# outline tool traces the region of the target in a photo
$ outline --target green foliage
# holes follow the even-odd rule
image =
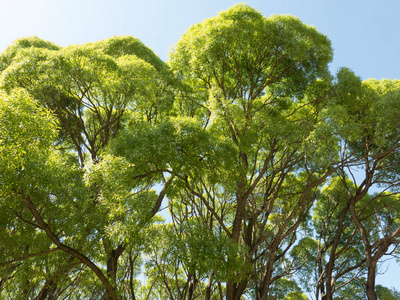
[[[134,55],[126,55],[115,58],[87,46],[70,46],[57,51],[42,49],[33,47],[19,50],[7,69],[2,72],[2,86],[8,92],[17,87],[23,87],[43,105],[54,111],[58,118],[62,129],[60,133],[60,143],[64,143],[77,150],[82,164],[84,159],[83,154],[87,150],[93,160],[116,133],[121,125],[122,116],[127,108],[133,109],[148,120],[155,120],[158,114],[169,109],[172,97],[163,95],[164,88],[160,88],[164,79],[153,66]]]
[[[313,28],[305,25],[296,18],[289,16],[273,16],[267,19],[255,10],[243,4],[237,4],[225,12],[221,12],[218,16],[192,26],[182,37],[171,56],[171,65],[175,70],[179,70],[178,77],[191,81],[191,78],[198,78],[197,82],[189,82],[196,86],[202,83],[208,86],[215,85],[222,89],[225,97],[232,99],[240,98],[248,95],[253,99],[257,97],[266,85],[271,86],[272,91],[282,92],[289,95],[302,93],[307,85],[313,79],[320,73],[326,71],[326,65],[331,58],[330,42]],[[236,86],[237,82],[240,82],[240,86]],[[237,72],[240,67],[241,73]]]
[[[308,298],[307,296],[302,293],[296,282],[288,279],[280,279],[276,281],[271,289],[270,295],[272,295],[267,298],[270,299],[275,299],[296,300],[307,300]]]
[[[35,48],[41,49],[58,50],[60,49],[60,47],[48,41],[43,40],[35,36],[31,37],[23,38],[17,40],[4,51],[0,55],[0,72],[4,71],[11,63],[20,50],[24,49]]]
[[[0,56],[0,298],[9,299],[191,299],[238,299],[247,295],[257,299],[307,299],[299,284],[308,292],[321,295],[310,288],[325,285],[330,271],[334,298],[365,297],[364,266],[367,239],[379,256],[383,246],[397,241],[396,230],[400,227],[398,187],[400,159],[399,150],[400,80],[362,80],[349,69],[342,68],[333,79],[327,67],[333,56],[329,39],[295,17],[286,15],[266,17],[246,4],[238,4],[216,16],[189,28],[172,50],[167,64],[136,38],[127,36],[63,48],[35,37],[16,40]],[[377,285],[376,290],[380,299],[394,299],[398,292]],[[350,180],[354,166],[364,170],[365,180],[360,183]],[[367,190],[374,184],[386,187],[386,192],[372,195]],[[168,214],[165,219],[157,213],[167,202]],[[143,271],[147,278],[143,286],[137,278]]]
[[[168,109],[167,98],[157,89],[163,78],[153,66],[133,55],[125,55],[116,59],[99,51],[86,46],[52,47],[36,38],[29,42],[20,41],[7,52],[7,65],[1,74],[1,83],[6,92],[1,91],[0,136],[0,162],[3,173],[0,177],[0,208],[5,211],[0,232],[2,239],[2,254],[0,263],[5,263],[2,278],[8,287],[4,293],[29,297],[25,290],[30,290],[29,298],[41,293],[51,293],[56,297],[75,288],[82,296],[99,297],[107,288],[99,283],[98,273],[106,273],[111,275],[110,262],[111,248],[141,251],[150,213],[158,196],[155,191],[135,185],[128,177],[135,173],[130,165],[122,158],[107,156],[100,158],[100,154],[121,127],[125,110],[134,109],[148,120],[156,115],[149,109],[156,107],[160,111]],[[81,253],[99,269],[96,275],[75,261],[64,264],[65,256],[57,262],[57,253],[61,252],[52,242],[54,236],[64,245]],[[41,255],[54,259],[52,268],[45,272],[41,265]],[[27,272],[31,272],[35,279],[25,287],[23,277],[27,278]],[[124,257],[120,261],[132,266],[131,262]],[[31,214],[35,209],[41,216]],[[122,272],[118,276],[125,277],[126,273]],[[93,288],[98,291],[96,296],[93,292]],[[153,100],[154,106],[147,106]],[[152,218],[155,222],[161,218]],[[107,265],[107,271],[102,266]]]
[[[91,44],[90,43],[90,47],[97,49],[104,53],[113,57],[118,58],[123,57],[129,55],[134,55],[148,63],[160,71],[166,67],[164,62],[158,57],[154,54],[152,50],[145,46],[139,39],[129,36],[123,36],[121,37],[115,36],[106,40],[99,41]]]
[[[377,285],[376,288],[376,293],[378,297],[379,300],[395,300],[399,299],[400,295],[400,292],[393,288],[391,289],[388,288],[380,285]]]

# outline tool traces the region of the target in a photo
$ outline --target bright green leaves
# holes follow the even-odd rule
[[[335,86],[335,90],[337,94],[336,104],[343,105],[347,107],[350,112],[352,112],[362,109],[357,101],[361,101],[360,97],[362,93],[362,84],[361,79],[357,76],[350,70],[347,68],[342,68],[338,71],[337,75],[337,81]]]
[[[12,62],[14,58],[20,50],[24,49],[35,48],[40,49],[59,50],[60,47],[52,43],[38,38],[38,37],[34,36],[34,37],[23,38],[17,40],[3,52],[0,55],[0,72],[4,71]]]
[[[21,172],[27,172],[33,174],[40,169],[42,159],[48,156],[51,144],[54,142],[57,131],[57,123],[54,117],[48,111],[37,105],[31,96],[25,90],[16,90],[8,95],[3,92],[0,95],[0,162],[2,173],[2,181],[14,182]]]
[[[0,104],[0,163],[2,174],[0,182],[1,194],[1,199],[13,198],[17,199],[16,206],[20,201],[18,193],[24,193],[33,197],[37,197],[44,204],[48,200],[50,204],[58,197],[63,197],[69,194],[78,197],[83,194],[79,184],[80,173],[78,169],[68,164],[68,160],[61,156],[53,147],[57,134],[58,127],[55,117],[47,110],[40,106],[23,90],[14,90],[10,95],[1,93]]]
[[[291,300],[306,300],[309,298],[304,294],[302,293],[300,288],[295,281],[284,278],[282,278],[277,280],[274,284],[271,289],[270,295],[276,298],[276,299]]]
[[[276,45],[274,54],[278,54],[275,62],[279,62],[281,66],[275,74],[280,77],[282,81],[277,83],[278,87],[277,90],[289,95],[301,96],[310,83],[319,77],[323,77],[330,76],[326,66],[332,60],[332,50],[330,42],[328,38],[317,31],[314,27],[306,25],[297,18],[285,14],[280,16],[273,16],[267,19],[274,26],[272,30],[270,39],[275,39],[274,45]]]
[[[307,85],[317,77],[326,73],[327,63],[331,60],[332,53],[329,40],[311,27],[305,25],[295,18],[290,16],[274,16],[270,18],[263,17],[260,13],[245,5],[238,4],[215,17],[193,26],[184,34],[171,55],[171,65],[175,70],[178,76],[189,83],[208,88],[215,86],[219,88],[225,98],[234,99],[241,98],[254,99],[262,95],[266,87],[274,94],[298,95],[302,94]]]
[[[343,150],[346,155],[351,155],[353,160],[361,162],[373,169],[376,174],[376,181],[386,180],[384,178],[392,180],[396,177],[399,147],[398,142],[400,136],[398,128],[400,124],[398,119],[400,104],[400,84],[398,80],[367,80],[363,82],[353,73],[347,69],[341,69],[337,75],[337,80],[334,86],[336,95],[328,105],[324,113],[327,122],[331,128],[332,132],[343,141]]]
[[[117,58],[122,57],[128,55],[133,55],[150,64],[158,70],[164,69],[166,66],[164,62],[154,54],[152,50],[145,46],[139,39],[129,36],[125,36],[119,37],[115,36],[106,40],[99,41],[88,45],[88,46],[99,50],[107,55]]]
[[[267,19],[255,10],[243,4],[238,4],[215,17],[193,26],[185,33],[171,54],[170,64],[178,78],[191,88],[185,94],[188,103],[197,103],[198,110],[189,109],[181,112],[192,116],[193,112],[198,116],[204,126],[208,126],[213,133],[229,138],[236,144],[239,152],[247,155],[247,161],[261,160],[273,152],[286,148],[288,152],[295,147],[301,151],[306,150],[302,146],[317,120],[314,99],[302,99],[308,93],[309,87],[318,77],[328,77],[327,65],[332,56],[329,40],[313,28],[302,23],[296,18],[289,16],[274,16]],[[309,138],[308,143],[314,148],[308,147],[310,161],[317,150],[321,133]],[[325,149],[332,149],[332,141],[329,140]],[[318,153],[318,157],[324,157],[324,152]]]
[[[171,224],[165,225],[162,236],[166,239],[157,245],[164,248],[163,256],[166,263],[176,266],[182,265],[185,271],[192,274],[195,273],[200,278],[206,277],[212,268],[219,278],[224,278],[226,275],[226,270],[227,258],[229,254],[229,240],[223,236],[216,235],[203,225],[195,220],[188,220],[188,222],[176,228]],[[157,250],[152,253],[157,255]]]
[[[170,109],[172,105],[173,95],[172,85],[174,81],[167,65],[138,39],[129,36],[113,37],[109,39],[90,44],[88,46],[116,59],[121,70],[120,76],[125,79],[130,78],[125,82],[130,84],[123,88],[123,93],[127,93],[136,87],[135,98],[135,105],[134,109],[140,113],[144,112],[148,120],[157,120],[157,116]]]
[[[187,293],[187,285],[193,283],[194,295],[204,294],[207,280],[209,280],[209,285],[213,290],[217,288],[217,283],[226,280],[228,267],[228,259],[235,245],[232,244],[227,237],[222,234],[211,230],[204,225],[200,219],[192,218],[181,224],[169,224],[157,226],[158,234],[149,243],[146,250],[147,255],[146,268],[146,274],[149,278],[149,282],[157,287],[164,296],[166,293],[178,295]],[[245,268],[238,256],[237,259],[230,260],[230,268],[244,273]],[[212,295],[218,293],[215,290]],[[158,299],[154,295],[152,299]]]
[[[7,94],[1,91],[0,98],[1,111],[0,109],[1,139],[2,149],[10,145],[14,145],[17,151],[21,148],[31,147],[31,149],[38,147],[48,148],[55,137],[57,122],[50,112],[39,106],[29,94],[23,89],[15,90],[10,94]]]
[[[369,119],[373,120],[376,127],[375,131],[375,135],[379,135],[375,142],[379,146],[383,146],[387,144],[392,140],[397,139],[399,135],[399,130],[400,122],[398,117],[400,113],[400,80],[368,80],[363,82],[363,86],[365,90],[365,98],[370,104]]]
[[[360,218],[363,218],[362,222],[365,227],[369,228],[369,232],[371,244],[380,237],[390,236],[394,232],[400,227],[400,199],[399,195],[386,192],[380,194],[376,194],[366,198],[358,204],[357,208]]]
[[[58,128],[56,120],[50,111],[39,105],[25,90],[15,89],[10,94],[0,93],[0,209],[1,213],[0,234],[1,243],[0,248],[0,263],[10,262],[1,271],[1,275],[4,280],[11,275],[13,279],[13,289],[6,288],[4,293],[10,292],[10,297],[25,298],[28,290],[32,292],[32,297],[40,291],[44,278],[56,270],[65,266],[66,257],[56,253],[54,246],[43,230],[37,226],[32,215],[23,204],[23,200],[29,198],[36,206],[45,220],[50,220],[49,225],[52,229],[60,230],[59,236],[66,240],[83,232],[83,227],[77,225],[82,219],[82,215],[76,216],[76,205],[81,206],[81,212],[85,212],[81,200],[86,195],[81,183],[81,172],[73,166],[53,148],[57,135]],[[33,281],[26,281],[26,277],[32,277]],[[49,256],[38,255],[43,252]]]
[[[333,55],[329,40],[312,27],[291,16],[274,16],[267,18],[245,4],[238,4],[215,17],[195,25],[188,29],[171,54],[169,63],[175,74],[185,87],[176,102],[173,110],[185,116],[195,117],[207,133],[221,141],[228,141],[233,150],[229,156],[221,156],[214,168],[207,169],[203,159],[202,167],[204,175],[197,177],[189,173],[183,186],[185,193],[171,195],[182,202],[197,214],[218,219],[218,224],[237,247],[235,251],[243,251],[242,263],[254,263],[254,269],[241,272],[232,269],[227,284],[227,298],[234,298],[241,294],[238,281],[260,275],[262,283],[285,270],[271,267],[279,265],[279,251],[288,251],[291,238],[305,218],[315,199],[315,190],[337,160],[338,140],[331,136],[329,127],[319,115],[331,90],[330,77],[326,67]],[[209,180],[216,172],[231,174],[216,181]],[[270,280],[265,286],[256,287],[263,291],[273,285]],[[265,254],[262,258],[257,256],[258,251]]]
[[[400,98],[400,84],[398,80],[367,80],[363,82],[353,73],[349,70],[344,68],[338,72],[335,87],[336,96],[329,107],[330,116],[332,121],[332,125],[336,127],[340,135],[344,138],[353,143],[366,138],[370,141],[381,146],[386,143],[389,135],[393,138],[397,133],[396,128],[398,128],[398,118]]]
[[[157,199],[157,195],[155,191],[140,185],[140,181],[133,180],[138,172],[133,165],[129,163],[123,158],[107,155],[102,157],[101,161],[88,167],[88,171],[86,175],[86,182],[88,186],[95,186],[98,191],[98,209],[103,215],[97,226],[102,228],[114,245],[129,242],[131,248],[139,242],[140,238],[140,232],[144,230],[146,226],[150,224],[149,212],[151,211]]]
[[[55,239],[86,256],[94,269],[109,262],[112,249],[102,247],[112,247],[116,249],[138,249],[142,246],[144,230],[150,222],[151,213],[159,196],[149,188],[149,182],[135,181],[132,177],[138,175],[138,170],[121,158],[102,155],[106,147],[125,123],[124,113],[128,110],[138,121],[155,123],[170,109],[172,98],[167,67],[153,53],[137,40],[132,38],[114,38],[96,47],[92,44],[59,48],[47,42],[35,38],[18,41],[1,56],[1,86],[7,93],[0,94],[0,166],[3,172],[0,176],[0,208],[6,212],[1,216],[10,232],[0,232],[4,246],[19,245],[26,253],[5,252],[0,261],[11,261],[21,256],[48,250]],[[86,284],[99,287],[92,275],[87,274],[81,283],[81,292]],[[51,271],[63,273],[63,265],[55,263]],[[37,277],[37,288],[43,287],[45,277]],[[40,216],[31,216],[36,208]],[[48,226],[40,225],[40,217]],[[98,269],[96,275],[101,277],[102,270]],[[161,219],[156,217],[151,222]],[[107,273],[112,273],[108,266]]]
[[[157,68],[162,69],[154,54],[138,41],[130,38],[114,38],[95,45],[71,46],[65,48],[48,50],[36,47],[17,49],[7,69],[2,72],[2,86],[9,92],[14,88],[23,87],[43,105],[51,109],[59,119],[61,129],[59,137],[60,143],[64,143],[76,151],[82,165],[87,157],[86,152],[91,159],[96,159],[101,151],[116,134],[121,125],[123,114],[128,107],[134,110],[144,119],[148,121],[156,121],[171,105],[171,93],[168,89],[166,81],[168,76],[165,72],[161,74]],[[133,42],[140,48],[139,52],[155,65],[149,63],[134,55],[135,49],[131,47]],[[116,55],[125,49],[125,55]],[[111,56],[106,53],[114,54],[116,57]]]
[[[322,189],[317,201],[313,210],[314,215],[313,220],[317,224],[315,225],[317,233],[324,228],[325,230],[329,228],[334,231],[335,223],[330,226],[327,225],[326,220],[327,213],[330,217],[329,220],[332,221],[336,220],[339,218],[341,210],[346,206],[349,195],[355,192],[355,187],[351,180],[346,179],[346,185],[344,185],[340,177],[335,177]]]
[[[335,281],[340,285],[361,270],[363,256],[360,235],[352,221],[358,217],[371,234],[365,238],[380,244],[380,236],[388,236],[399,227],[398,197],[388,194],[369,196],[367,191],[375,182],[394,189],[400,168],[399,143],[400,83],[395,80],[361,80],[348,69],[340,69],[334,82],[326,69],[332,55],[331,42],[314,28],[291,16],[273,16],[268,18],[245,4],[238,4],[214,17],[191,27],[177,44],[167,65],[137,39],[130,37],[115,37],[94,43],[62,48],[37,38],[19,39],[0,56],[0,83],[5,92],[0,94],[0,238],[7,249],[0,251],[0,263],[8,261],[2,272],[18,280],[18,290],[31,289],[29,297],[33,298],[54,274],[60,274],[53,286],[86,297],[92,288],[99,291],[92,297],[100,297],[105,286],[111,296],[114,288],[124,298],[134,298],[135,280],[143,253],[147,254],[146,271],[149,278],[143,297],[167,298],[225,297],[236,300],[247,293],[263,299],[273,296],[283,299],[304,299],[304,295],[287,274],[301,268],[302,284],[320,284]],[[364,169],[367,179],[358,186],[343,175],[355,165]],[[162,226],[162,218],[156,215],[167,196],[171,221]],[[314,214],[312,229],[306,228],[307,236],[296,243],[297,232],[308,224],[311,210]],[[29,285],[22,281],[31,268],[36,276]],[[24,254],[34,256],[19,267],[16,263]],[[43,260],[34,255],[46,251]],[[77,259],[86,266],[77,268]],[[25,251],[12,249],[12,243]],[[378,231],[375,218],[381,221]],[[331,182],[320,190],[328,178]]]
[[[138,175],[156,171],[161,172],[178,172],[183,175],[201,176],[205,176],[205,169],[212,169],[217,172],[216,167],[233,160],[234,151],[230,143],[215,137],[198,125],[195,119],[187,118],[168,118],[165,122],[153,125],[142,122],[133,121],[118,137],[112,145],[113,153],[127,158],[129,162],[134,164]]]

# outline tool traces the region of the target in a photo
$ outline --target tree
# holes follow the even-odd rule
[[[267,18],[248,6],[239,4],[213,18],[193,26],[185,33],[172,52],[170,64],[176,75],[186,87],[182,92],[182,98],[177,100],[179,113],[198,118],[205,131],[229,142],[233,152],[219,161],[221,165],[207,170],[201,179],[188,172],[182,174],[187,191],[195,197],[192,207],[198,207],[200,202],[209,210],[232,243],[246,250],[245,259],[247,264],[253,265],[253,270],[243,275],[231,269],[227,283],[227,299],[239,299],[245,291],[251,278],[256,278],[256,299],[266,299],[271,283],[288,274],[273,274],[277,264],[294,243],[296,231],[312,206],[315,191],[332,172],[332,168],[338,160],[331,140],[319,136],[319,111],[324,99],[325,80],[329,81],[327,67],[332,55],[329,40],[314,29],[289,16],[275,16]],[[218,208],[226,202],[231,204],[231,209],[225,217]],[[202,154],[205,170],[212,157]],[[218,179],[212,176],[217,173]]]
[[[400,231],[397,221],[398,204],[397,193],[399,180],[397,171],[399,150],[398,112],[399,106],[399,80],[369,80],[362,82],[348,70],[343,69],[339,76],[343,78],[343,85],[338,84],[338,88],[348,92],[337,98],[329,109],[333,126],[342,137],[343,143],[344,155],[353,155],[356,160],[353,164],[346,165],[342,172],[343,178],[346,170],[350,175],[356,188],[352,190],[343,180],[349,195],[348,202],[352,219],[359,231],[362,240],[368,274],[366,285],[368,299],[377,299],[375,292],[375,280],[377,263],[387,252],[392,245],[397,245]],[[382,191],[373,197],[368,198],[368,191],[373,185],[381,187]],[[361,181],[357,181],[354,174],[355,168],[359,169],[363,174]]]
[[[83,46],[57,47],[48,42],[33,38],[18,41],[3,53],[2,87],[8,94],[2,94],[4,106],[9,110],[20,107],[19,99],[31,99],[37,109],[53,116],[60,127],[50,126],[52,135],[32,132],[31,128],[42,128],[46,123],[40,126],[27,123],[23,120],[12,121],[13,114],[3,115],[1,137],[7,147],[2,151],[1,155],[9,173],[4,173],[1,185],[1,205],[7,213],[6,225],[10,227],[11,240],[21,235],[27,253],[10,253],[5,264],[25,263],[27,258],[48,254],[53,258],[54,252],[61,251],[73,259],[69,263],[70,267],[78,266],[77,261],[84,265],[86,270],[90,269],[102,284],[101,290],[106,291],[106,298],[117,299],[123,291],[118,289],[118,260],[125,251],[131,255],[140,235],[157,211],[165,193],[156,194],[151,188],[152,177],[150,183],[143,180],[136,182],[134,178],[142,178],[141,170],[133,168],[124,160],[104,155],[106,147],[124,123],[124,116],[133,109],[137,116],[149,122],[155,122],[169,106],[171,94],[168,90],[171,82],[167,82],[168,68],[154,54],[137,40],[129,37],[122,37]],[[15,133],[33,140],[44,140],[47,144],[26,143],[28,150],[21,147]],[[50,282],[39,278],[38,285],[45,289],[58,285],[50,275]],[[64,263],[51,274],[63,274]],[[15,164],[9,164],[4,158],[11,156],[15,159]],[[27,129],[26,131],[13,129],[14,123]],[[41,246],[36,251],[35,239],[40,239]],[[12,153],[12,148],[21,149],[21,154]],[[85,280],[75,283],[85,287]],[[14,104],[8,101],[9,97],[16,99]],[[134,213],[126,215],[133,208]],[[46,153],[32,157],[36,153]],[[113,175],[112,181],[107,180]]]
[[[322,189],[321,198],[316,202],[315,215],[315,227],[319,240],[319,249],[321,253],[318,257],[323,261],[318,261],[320,272],[319,277],[321,281],[325,280],[326,292],[324,290],[324,282],[320,283],[321,298],[324,299],[324,294],[330,295],[348,285],[353,286],[353,282],[358,280],[364,273],[364,261],[362,253],[362,249],[359,244],[360,237],[351,221],[348,202],[348,191],[355,191],[355,186],[351,184],[347,178],[342,178],[334,177],[327,188]],[[326,254],[328,254],[327,262],[324,264],[323,260]],[[329,218],[323,215],[329,212]],[[345,180],[346,186],[342,180]]]
[[[173,49],[170,60],[166,64],[136,38],[116,37],[79,46],[61,47],[35,37],[18,40],[0,55],[0,294],[6,298],[65,299],[224,299],[307,299],[300,287],[312,282],[315,297],[329,300],[347,297],[352,289],[372,300],[397,294],[382,287],[375,287],[376,266],[384,255],[397,251],[400,230],[398,213],[399,155],[399,81],[362,81],[350,70],[342,68],[334,78],[327,70],[333,51],[327,37],[292,16],[273,16],[268,18],[245,4],[238,4],[215,17],[190,27]],[[158,214],[163,204],[168,206],[169,218],[166,224]],[[142,269],[148,278],[143,285],[137,278]],[[382,188],[375,195],[371,192],[375,186]]]

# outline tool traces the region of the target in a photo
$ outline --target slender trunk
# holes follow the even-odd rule
[[[358,218],[356,211],[355,204],[355,200],[351,204],[350,209],[352,216],[353,220],[360,232],[363,241],[365,257],[368,270],[368,274],[366,286],[366,291],[368,300],[377,300],[377,297],[374,290],[375,290],[376,265],[378,259],[375,260],[372,256],[371,251],[371,246],[368,238],[367,231]]]
[[[211,298],[211,292],[213,277],[214,273],[214,269],[213,269],[210,274],[208,284],[207,283],[206,291],[205,300],[210,300]]]
[[[113,284],[116,284],[117,273],[118,267],[118,260],[120,256],[121,256],[125,249],[125,245],[120,245],[115,249],[111,249],[113,250],[109,251],[110,244],[109,246],[105,246],[108,257],[107,260],[107,274]]]
[[[335,262],[337,258],[336,255],[336,251],[340,242],[341,238],[345,225],[344,223],[347,215],[350,209],[350,201],[348,201],[347,205],[342,209],[340,217],[337,225],[337,229],[334,237],[332,242],[329,260],[325,268],[325,274],[326,290],[324,295],[321,289],[321,296],[322,300],[332,300],[333,298],[332,274],[333,272]]]
[[[221,282],[218,282],[218,286],[219,292],[220,300],[223,300],[224,294],[223,296],[222,286]]]
[[[375,292],[375,288],[376,268],[376,261],[371,261],[368,265],[368,275],[366,285],[366,291],[368,299],[369,300],[377,300],[377,296]]]
[[[195,298],[193,297],[197,282],[197,280],[193,275],[193,279],[192,281],[189,285],[188,291],[188,295],[187,299],[189,300],[193,300]]]
[[[237,199],[237,204],[236,213],[232,228],[232,233],[231,240],[233,244],[237,245],[239,241],[243,219],[245,218],[245,199],[241,196],[243,193],[244,184],[238,184]],[[230,279],[227,281],[226,288],[226,300],[239,300],[241,296],[240,292],[238,289],[238,285],[233,278],[235,270],[229,272]],[[229,260],[236,259],[236,253],[232,253],[230,258],[228,259],[228,263],[230,266]]]
[[[131,295],[131,299],[134,300],[136,300],[135,295],[133,284],[134,274],[134,261],[135,261],[137,257],[136,255],[134,259],[133,260],[132,253],[133,252],[129,252],[129,266],[130,270],[129,275],[129,287]]]
[[[271,284],[272,284],[272,276],[274,268],[274,264],[276,257],[277,250],[279,243],[280,242],[275,241],[270,253],[271,253],[269,258],[268,259],[267,267],[262,280],[261,281],[261,285],[259,299],[256,300],[266,300],[268,296]]]
[[[324,279],[322,275],[323,273],[323,259],[325,252],[324,250],[320,249],[318,251],[318,275],[318,279],[315,293],[316,299],[317,300],[319,299],[319,295],[321,295],[321,299],[322,299],[326,296],[325,289]]]

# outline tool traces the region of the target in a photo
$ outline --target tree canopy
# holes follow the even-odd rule
[[[189,28],[171,51],[169,60],[165,63],[135,37],[123,36],[87,44],[62,47],[36,37],[23,38],[14,42],[0,56],[0,299],[7,299],[247,299],[343,299],[358,296],[362,299],[397,299],[399,291],[374,284],[380,263],[388,257],[397,255],[400,232],[399,180],[400,150],[400,80],[362,80],[346,67],[331,75],[328,66],[334,53],[328,38],[296,17],[284,15],[267,17],[245,4],[237,5]]]

